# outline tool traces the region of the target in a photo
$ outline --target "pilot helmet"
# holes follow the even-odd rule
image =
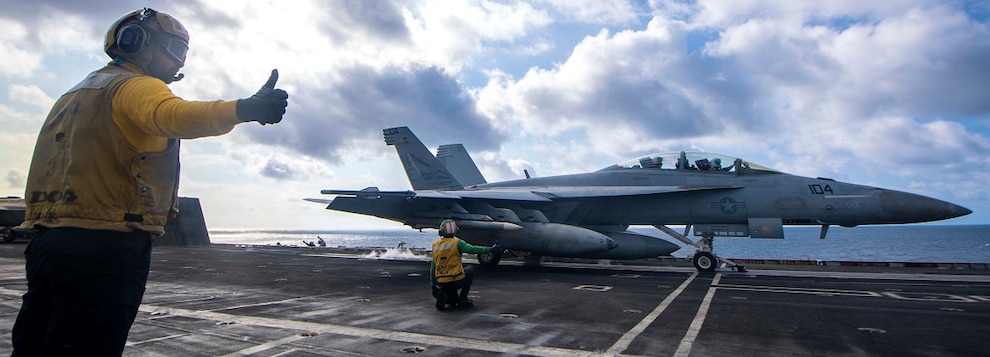
[[[143,8],[129,13],[116,20],[110,27],[105,37],[104,49],[106,54],[114,59],[122,58],[144,67],[150,60],[150,42],[163,48],[165,53],[173,60],[180,63],[185,62],[189,39],[189,33],[175,18],[167,14],[156,11],[150,8]]]
[[[454,220],[450,219],[446,219],[441,222],[439,229],[439,235],[448,238],[455,237],[458,231],[458,227]]]

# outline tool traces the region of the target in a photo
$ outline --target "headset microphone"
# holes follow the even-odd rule
[[[185,77],[183,73],[179,73],[173,78],[173,82],[175,82],[179,81]]]

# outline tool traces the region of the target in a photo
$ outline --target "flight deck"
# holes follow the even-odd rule
[[[633,261],[611,264],[548,262],[536,267],[505,259],[498,268],[478,268],[471,296],[477,306],[464,310],[436,311],[427,281],[429,262],[424,257],[401,260],[368,259],[366,250],[215,245],[192,247],[154,247],[147,291],[124,352],[124,356],[400,356],[414,354],[426,356],[613,356],[792,356],[796,355],[957,356],[985,355],[990,343],[990,271],[985,269],[750,265],[748,273],[722,269],[713,273],[698,272],[688,260]],[[0,244],[0,355],[10,352],[10,332],[25,289],[23,243]]]

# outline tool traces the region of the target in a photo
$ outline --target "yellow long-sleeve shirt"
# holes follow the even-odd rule
[[[236,114],[236,101],[186,101],[174,95],[164,82],[156,78],[148,76],[139,76],[128,80],[122,84],[112,99],[112,118],[127,141],[139,151],[146,152],[162,151],[167,147],[169,138],[186,139],[220,135],[230,132],[236,124],[241,123]],[[122,67],[134,72],[141,73],[140,69],[126,62]]]

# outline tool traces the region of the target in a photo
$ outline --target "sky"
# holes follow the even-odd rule
[[[539,176],[588,172],[649,153],[699,150],[734,156],[789,173],[912,192],[959,204],[975,212],[942,224],[990,224],[990,25],[989,1],[797,1],[789,0],[683,1],[561,0],[523,1],[334,1],[312,0],[256,1],[146,1],[4,0],[0,6],[0,195],[22,196],[37,132],[55,100],[89,73],[110,61],[101,47],[108,26],[120,16],[146,6],[176,17],[192,34],[183,80],[169,85],[175,94],[187,100],[233,100],[250,96],[264,83],[273,67],[280,71],[278,85],[291,95],[283,122],[272,126],[243,123],[227,135],[183,141],[180,196],[199,197],[209,229],[402,229],[400,223],[327,210],[302,198],[322,198],[321,189],[411,189],[393,149],[383,143],[382,129],[408,125],[432,151],[442,144],[463,143],[489,182],[522,178],[524,169]]]

